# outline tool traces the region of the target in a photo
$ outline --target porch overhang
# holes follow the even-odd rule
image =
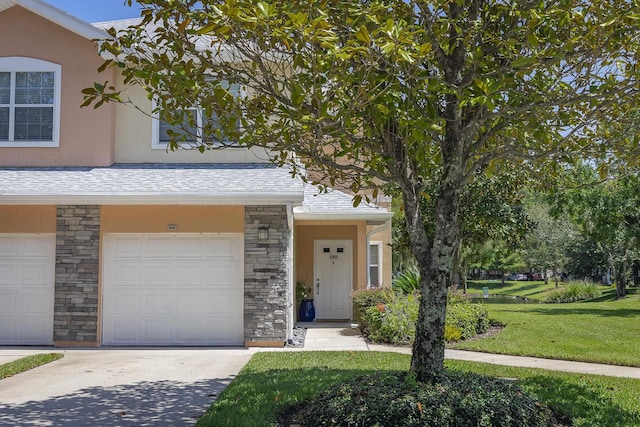
[[[294,220],[301,221],[309,220],[310,221],[366,221],[368,225],[379,225],[384,223],[393,217],[393,213],[385,211],[369,213],[364,213],[349,211],[317,212],[305,211],[304,207],[296,207],[294,210]]]
[[[382,207],[371,203],[362,202],[357,206],[353,207],[353,196],[340,190],[333,189],[329,189],[325,192],[321,191],[318,187],[307,184],[304,190],[304,200],[302,205],[296,206],[293,211],[295,221],[366,221],[368,225],[378,225],[383,224],[393,217],[393,213]]]

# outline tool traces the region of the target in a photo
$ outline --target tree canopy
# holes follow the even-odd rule
[[[577,226],[583,238],[587,242],[582,245],[585,250],[591,249],[593,258],[603,260],[606,268],[611,271],[615,279],[618,298],[625,296],[627,279],[631,276],[631,266],[640,259],[640,177],[636,175],[623,176],[615,180],[601,182],[595,172],[589,168],[585,168],[572,180],[582,185],[566,189],[554,197],[555,211],[566,213]]]
[[[237,145],[268,147],[275,162],[329,185],[345,185],[356,194],[354,202],[392,186],[401,194],[411,246],[421,273],[421,304],[411,368],[424,380],[443,370],[446,293],[451,277],[454,252],[460,237],[461,194],[477,174],[489,176],[512,168],[542,179],[567,165],[588,159],[604,169],[638,162],[638,134],[611,140],[612,126],[603,131],[603,122],[614,122],[622,130],[626,119],[638,106],[638,74],[640,6],[637,1],[533,0],[404,0],[266,1],[232,0],[136,0],[143,6],[142,21],[120,32],[110,31],[112,39],[100,43],[103,53],[112,55],[104,67],[117,66],[127,84],[143,86],[156,101],[155,114],[181,123],[180,114],[196,103],[203,107],[207,116],[217,115],[219,121],[204,123],[202,149],[225,147],[222,133]],[[126,92],[107,81],[86,90],[86,103],[127,102]],[[425,218],[420,204],[427,179],[438,187],[431,217]],[[227,89],[229,83],[244,86],[243,96],[234,97]],[[433,224],[429,233],[424,224]]]

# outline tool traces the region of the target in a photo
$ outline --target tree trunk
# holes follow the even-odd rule
[[[441,372],[444,367],[444,352],[445,348],[444,333],[447,299],[447,290],[451,283],[451,275],[454,259],[455,248],[458,243],[459,233],[458,219],[459,199],[459,191],[454,185],[444,189],[440,194],[436,210],[436,221],[434,238],[432,242],[429,257],[419,262],[421,277],[421,296],[411,367],[420,381],[429,381]]]
[[[454,253],[459,244],[460,234],[459,216],[461,191],[464,184],[464,166],[466,141],[470,139],[471,128],[465,128],[459,94],[449,92],[445,97],[443,117],[446,123],[444,138],[439,144],[442,157],[442,170],[439,182],[439,191],[433,219],[434,232],[427,256],[423,256],[418,261],[421,274],[421,296],[411,363],[411,368],[419,381],[430,381],[437,377],[444,369],[444,352],[445,348],[444,333],[448,288],[451,284]],[[438,59],[445,70],[445,80],[452,88],[461,86],[467,54],[463,37],[452,24],[449,36],[450,50],[448,55],[443,53]],[[455,21],[463,14],[463,7],[455,2],[450,2],[450,17]],[[417,259],[420,254],[414,251]],[[415,247],[418,251],[423,248]]]
[[[621,261],[620,265],[616,270],[616,274],[615,278],[616,282],[616,298],[618,299],[623,298],[626,294],[626,284],[627,268],[627,264],[625,261]]]
[[[559,287],[558,282],[558,278],[557,267],[555,264],[553,267],[553,271],[555,282],[555,287],[557,288]]]
[[[468,291],[467,284],[467,277],[468,273],[469,265],[468,257],[465,257],[463,263],[462,262],[461,274],[461,278],[463,286],[463,290],[464,294],[467,294],[467,289]]]

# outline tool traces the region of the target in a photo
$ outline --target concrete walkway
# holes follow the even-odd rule
[[[581,373],[617,377],[640,378],[640,368],[590,363],[505,355],[448,349],[445,352],[445,358],[510,366],[530,368],[535,368],[574,373]],[[304,347],[301,351],[338,350],[369,351],[387,351],[411,354],[411,348],[374,344],[368,344],[361,335],[356,325],[346,324],[317,324],[302,324],[308,327]]]

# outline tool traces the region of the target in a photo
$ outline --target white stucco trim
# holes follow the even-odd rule
[[[320,211],[314,212],[308,212],[304,211],[304,208],[296,207],[294,210],[294,219],[297,220],[364,220],[382,223],[393,217],[393,213],[385,211],[368,213],[343,211],[325,212]]]
[[[17,195],[7,194],[0,191],[0,205],[41,205],[64,204],[133,205],[223,205],[280,205],[289,203],[301,203],[303,199],[302,194],[290,193],[242,193],[213,195],[209,193],[173,194],[148,194],[144,193],[112,194],[99,193],[91,194],[57,195]]]

